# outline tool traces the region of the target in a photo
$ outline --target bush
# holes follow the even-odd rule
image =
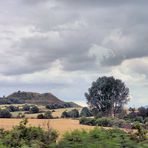
[[[65,111],[62,113],[61,118],[78,118],[79,116],[79,111],[76,109],[74,109],[70,111],[69,112]]]
[[[58,148],[135,148],[133,147],[138,148],[138,143],[137,145],[136,141],[132,141],[129,135],[124,132],[120,130],[115,129],[111,130],[107,130],[95,128],[95,129],[89,131],[91,132],[81,131],[76,130],[70,133],[66,133],[64,136],[64,137],[59,143],[57,147]]]
[[[142,116],[138,116],[134,118],[134,121],[137,121],[141,123],[144,123],[144,120]]]
[[[39,119],[44,119],[44,115],[42,114],[38,114],[37,117]]]
[[[53,118],[52,113],[51,111],[48,111],[43,114],[40,114],[36,117],[39,119],[52,119]]]
[[[46,113],[45,111],[44,118],[47,119],[52,119],[53,118],[52,113],[51,111],[47,111]]]
[[[100,126],[109,127],[113,126],[113,122],[112,119],[104,117],[96,119],[95,124],[96,125]]]
[[[54,109],[63,108],[67,108],[74,107],[69,103],[64,103],[60,104],[54,103],[55,104],[50,104],[46,105],[46,108],[49,109]]]
[[[87,107],[83,107],[85,108],[82,108],[80,115],[82,117],[88,117],[92,116],[92,114],[88,108]]]
[[[30,109],[30,113],[39,113],[39,108],[38,107],[34,105],[34,107],[33,105]]]
[[[57,134],[57,132],[51,129],[47,131],[44,131],[42,128],[38,127],[26,127],[27,121],[28,120],[23,120],[20,124],[19,126],[15,126],[11,131],[4,132],[0,138],[1,143],[8,148],[26,147],[33,147],[46,148],[50,147],[51,144],[56,142]]]
[[[9,111],[5,109],[6,110],[0,110],[0,118],[11,118],[12,116],[13,115],[9,112],[11,111]]]
[[[84,117],[80,118],[79,122],[81,123],[79,124],[89,125],[96,126],[111,127],[116,126],[114,127],[125,128],[131,128],[131,124],[125,121],[125,120],[114,118],[109,118],[105,117],[99,118],[89,118]]]
[[[23,106],[22,110],[25,111],[29,111],[30,110],[30,106],[26,104],[24,105]]]
[[[7,108],[10,112],[14,112],[19,111],[19,107],[10,105],[10,106],[7,107]]]
[[[79,116],[79,111],[76,109],[74,109],[68,112],[68,113],[71,118],[78,118]]]
[[[0,104],[23,104],[24,102],[25,101],[15,98],[8,98],[2,97],[4,98],[0,98]]]
[[[92,125],[92,126],[96,125],[96,121],[95,123],[96,120],[94,118],[90,118],[82,117],[81,119],[80,117],[79,123],[81,124],[88,125]]]

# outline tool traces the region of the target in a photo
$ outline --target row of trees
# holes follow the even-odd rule
[[[84,117],[88,117],[92,116],[92,114],[90,110],[86,107],[82,108],[82,109],[80,113],[79,112],[77,109],[74,109],[70,111],[65,111],[62,113],[61,118],[75,118]]]
[[[24,102],[25,101],[15,98],[8,98],[2,97],[4,98],[0,98],[0,104],[23,104]]]
[[[47,110],[48,109],[52,109],[65,108],[69,108],[73,107],[72,104],[68,103],[63,103],[59,104],[57,103],[54,103],[46,105]]]

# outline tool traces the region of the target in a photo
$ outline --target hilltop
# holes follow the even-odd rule
[[[71,102],[65,102],[61,100],[51,93],[41,93],[43,94],[39,93],[33,92],[17,91],[19,92],[15,92],[7,96],[6,98],[17,99],[20,101],[25,102],[23,103],[34,104],[40,105],[55,104],[61,105],[63,104],[68,103],[73,107],[77,107],[75,106],[79,107],[80,106],[75,103]]]

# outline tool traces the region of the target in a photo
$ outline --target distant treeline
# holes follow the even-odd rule
[[[63,104],[53,103],[55,104],[50,104],[46,105],[47,110],[48,109],[52,109],[65,108],[70,108],[74,106],[70,103],[61,103]]]
[[[4,98],[0,98],[0,102],[1,106],[3,104],[21,104],[26,103],[24,101],[16,98],[8,98],[2,97]]]

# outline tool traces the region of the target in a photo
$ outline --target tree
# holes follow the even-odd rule
[[[88,108],[86,107],[82,108],[82,109],[80,113],[80,116],[83,117],[88,117],[92,116],[92,114]]]
[[[147,109],[144,107],[139,107],[138,110],[138,115],[143,117],[143,118],[147,117]]]
[[[76,109],[74,109],[70,111],[69,112],[65,111],[62,113],[61,118],[78,118],[79,116],[79,111]]]
[[[93,82],[91,87],[88,89],[88,93],[85,93],[85,94],[87,101],[88,104],[91,109],[95,109],[99,112],[101,112],[106,115],[109,116],[115,116],[117,111],[122,108],[123,108],[123,105],[127,103],[129,100],[129,90],[122,81],[113,77],[108,77],[104,76],[99,78],[94,82]]]
[[[0,118],[11,118],[12,114],[8,111],[10,110],[3,109],[5,110],[0,110]]]
[[[39,108],[38,107],[34,105],[34,106],[31,107],[30,110],[31,113],[38,113],[39,112]]]
[[[24,105],[23,106],[23,111],[29,111],[30,110],[30,106],[26,104]]]
[[[76,109],[74,109],[68,112],[68,113],[71,118],[78,118],[79,116],[79,111]]]
[[[46,113],[45,111],[44,118],[47,119],[52,119],[53,118],[52,113],[51,111],[47,111]]]
[[[69,115],[67,111],[64,111],[61,116],[61,118],[69,118]]]

